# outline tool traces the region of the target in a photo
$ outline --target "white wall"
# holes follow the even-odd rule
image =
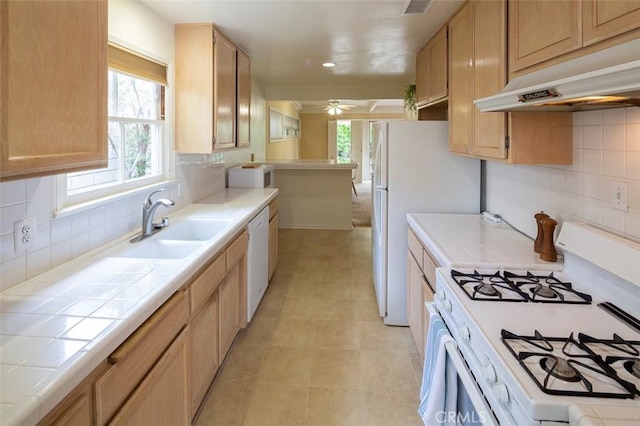
[[[533,215],[542,210],[561,223],[566,220],[580,220],[633,240],[640,241],[640,107],[624,108],[573,113],[573,166],[516,166],[487,161],[486,168],[486,209],[501,215],[513,225],[530,236],[535,237],[537,229]],[[625,212],[611,208],[612,181],[627,182],[629,211]]]
[[[54,218],[55,203],[54,194],[55,177],[43,177],[0,183],[0,291],[8,288],[138,228],[141,224],[141,205],[147,193],[119,197],[95,207],[76,213]],[[112,0],[109,4],[109,31],[110,39],[168,64],[169,82],[168,99],[173,99],[173,25],[163,20],[138,2],[129,0]],[[224,169],[222,164],[212,164],[212,156],[184,155],[177,158],[171,168],[176,180],[163,186],[166,196],[176,201],[173,211],[224,188]],[[26,252],[15,253],[13,245],[13,223],[26,217],[36,217],[37,223],[36,247]],[[167,105],[166,136],[173,146],[174,113],[168,100]],[[183,187],[183,197],[178,197],[178,183]],[[221,156],[215,155],[214,160]]]

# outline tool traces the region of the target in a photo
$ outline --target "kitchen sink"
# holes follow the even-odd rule
[[[122,250],[113,253],[113,257],[134,258],[181,259],[190,255],[203,246],[204,242],[192,241],[169,240],[157,239],[150,239],[137,243],[128,243],[130,248],[124,248],[120,246]]]
[[[192,241],[204,241],[209,240],[228,227],[232,223],[232,219],[217,219],[195,218],[188,218],[186,219],[174,219],[169,226],[165,228],[156,235],[155,238],[161,240]]]

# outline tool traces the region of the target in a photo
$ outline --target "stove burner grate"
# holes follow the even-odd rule
[[[536,330],[533,336],[521,336],[503,329],[501,333],[503,342],[522,367],[544,393],[556,395],[629,399],[633,399],[638,392],[635,385],[621,378],[609,364],[619,360],[610,360],[606,362],[581,341],[576,341],[573,336],[573,332],[568,338],[544,337]],[[540,357],[536,364],[542,369],[543,375],[537,375],[532,369],[532,364],[526,361]],[[592,381],[600,386],[601,382],[610,382],[614,387],[604,389],[599,387],[595,390]],[[581,383],[581,389],[574,386],[563,387],[561,383]],[[523,346],[531,348],[535,351],[525,351],[516,349]],[[561,347],[561,356],[554,354]],[[551,380],[553,378],[559,379],[559,383]],[[579,339],[585,335],[579,334]]]
[[[471,273],[466,273],[451,269],[451,276],[454,280],[472,300],[489,301],[522,302],[526,302],[529,298],[527,295],[517,288],[498,271],[492,274],[483,274],[475,270]]]
[[[590,304],[592,300],[590,295],[575,290],[570,282],[564,282],[555,277],[553,271],[547,275],[535,275],[530,272],[526,272],[526,274],[518,274],[508,271],[504,271],[504,277],[520,290],[528,289],[531,294],[529,300],[542,303],[560,303],[583,304]]]

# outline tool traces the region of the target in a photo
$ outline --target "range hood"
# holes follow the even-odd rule
[[[509,82],[498,94],[474,100],[475,105],[482,111],[570,111],[635,106],[640,108],[640,40],[635,40],[603,50],[518,77]]]

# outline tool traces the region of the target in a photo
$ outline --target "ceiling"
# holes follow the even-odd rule
[[[304,111],[321,111],[329,99],[339,99],[341,103],[355,105],[351,112],[388,112],[389,108],[401,111],[404,89],[407,84],[415,82],[415,54],[428,39],[460,5],[463,0],[433,0],[424,14],[401,15],[409,0],[140,0],[171,23],[212,22],[238,45],[250,55],[252,62],[252,75],[262,87],[265,99],[297,101]],[[328,61],[336,63],[335,68],[323,68],[322,63]]]

